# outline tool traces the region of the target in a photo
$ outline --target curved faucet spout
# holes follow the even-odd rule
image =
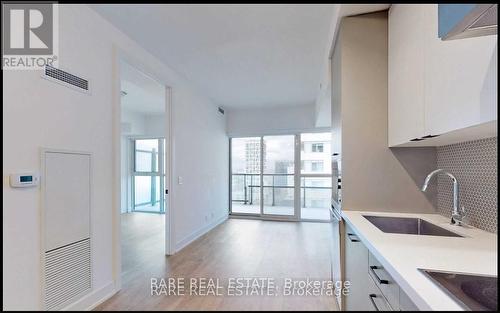
[[[452,223],[460,225],[462,222],[464,215],[464,210],[460,209],[459,198],[459,189],[458,182],[455,176],[448,172],[442,169],[436,169],[427,175],[427,176],[422,187],[422,191],[425,192],[431,179],[437,174],[441,173],[445,174],[451,178],[453,183],[453,206],[452,219]]]
[[[442,169],[437,169],[428,174],[424,182],[424,184],[422,187],[422,191],[425,192],[431,179],[437,174],[442,173],[447,175],[452,179],[453,183],[456,183],[457,181],[456,177],[450,173]]]

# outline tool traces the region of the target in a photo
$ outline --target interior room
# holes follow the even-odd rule
[[[165,245],[165,213],[167,209],[164,190],[165,186],[166,142],[165,138],[166,120],[166,87],[123,60],[120,64],[120,78],[121,140],[121,148],[120,159],[121,179],[120,186],[121,220],[122,274],[128,273],[135,267],[144,266],[151,254],[159,256],[164,255]]]
[[[498,225],[497,119],[498,113],[497,4],[378,4],[283,4],[44,3],[2,2],[3,156],[3,310],[160,311],[284,311],[307,310],[328,311],[497,311]]]

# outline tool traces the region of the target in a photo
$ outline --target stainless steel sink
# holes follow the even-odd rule
[[[430,270],[424,269],[418,269],[425,274],[435,283],[455,300],[459,304],[466,310],[479,311],[498,311],[498,306],[497,277],[493,276],[475,275],[475,274],[451,272]]]
[[[363,215],[365,218],[382,231],[388,233],[406,234],[451,237],[464,237],[433,224],[419,218],[394,217],[380,216],[375,216]]]

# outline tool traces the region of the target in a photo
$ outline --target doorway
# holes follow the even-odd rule
[[[119,105],[120,127],[120,194],[119,225],[120,231],[117,244],[120,248],[118,263],[120,280],[134,273],[138,268],[171,253],[170,246],[170,219],[171,213],[167,191],[170,185],[169,178],[171,162],[170,157],[170,89],[151,75],[141,70],[134,63],[120,59],[119,63],[119,81],[120,101]]]

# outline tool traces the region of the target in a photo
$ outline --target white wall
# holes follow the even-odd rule
[[[145,134],[145,116],[136,112],[133,112],[128,110],[122,109],[121,113],[122,133],[123,136]],[[125,130],[123,126],[128,126]]]
[[[404,149],[388,149],[388,126],[387,86],[388,82],[387,51],[387,11],[343,18],[335,49],[332,66],[334,87],[332,117],[334,126],[333,135],[337,138],[338,128],[341,128],[340,134],[342,165],[342,209],[357,211],[378,211],[435,213],[435,183],[426,193],[420,192],[421,185],[427,174],[436,168],[436,156],[434,148]]]
[[[81,5],[60,5],[59,16],[60,51],[59,58],[61,67],[91,79],[92,93],[87,95],[42,79],[37,71],[3,71],[3,245],[3,310],[25,309],[32,310],[40,309],[40,193],[39,188],[16,190],[9,187],[7,177],[9,173],[25,170],[39,170],[40,147],[46,147],[89,151],[93,154],[92,191],[92,213],[94,292],[87,305],[99,300],[106,290],[113,287],[113,210],[119,210],[113,207],[113,106],[113,44],[135,60],[140,60],[146,71],[173,88],[173,120],[174,146],[173,150],[174,176],[184,176],[184,185],[172,186],[172,203],[178,213],[174,217],[174,242],[180,246],[227,216],[228,198],[228,141],[225,132],[225,120],[210,101],[194,92],[186,81],[104,20],[88,7]],[[204,216],[211,213],[215,216],[206,220]]]
[[[260,135],[267,134],[286,134],[298,131],[306,131],[316,129],[315,105],[304,105],[302,106],[279,107],[273,108],[262,108],[250,109],[226,110],[227,116],[227,134],[231,137]]]
[[[144,135],[155,136],[164,136],[165,132],[165,115],[163,114],[155,114],[153,115],[145,115],[144,118]]]

